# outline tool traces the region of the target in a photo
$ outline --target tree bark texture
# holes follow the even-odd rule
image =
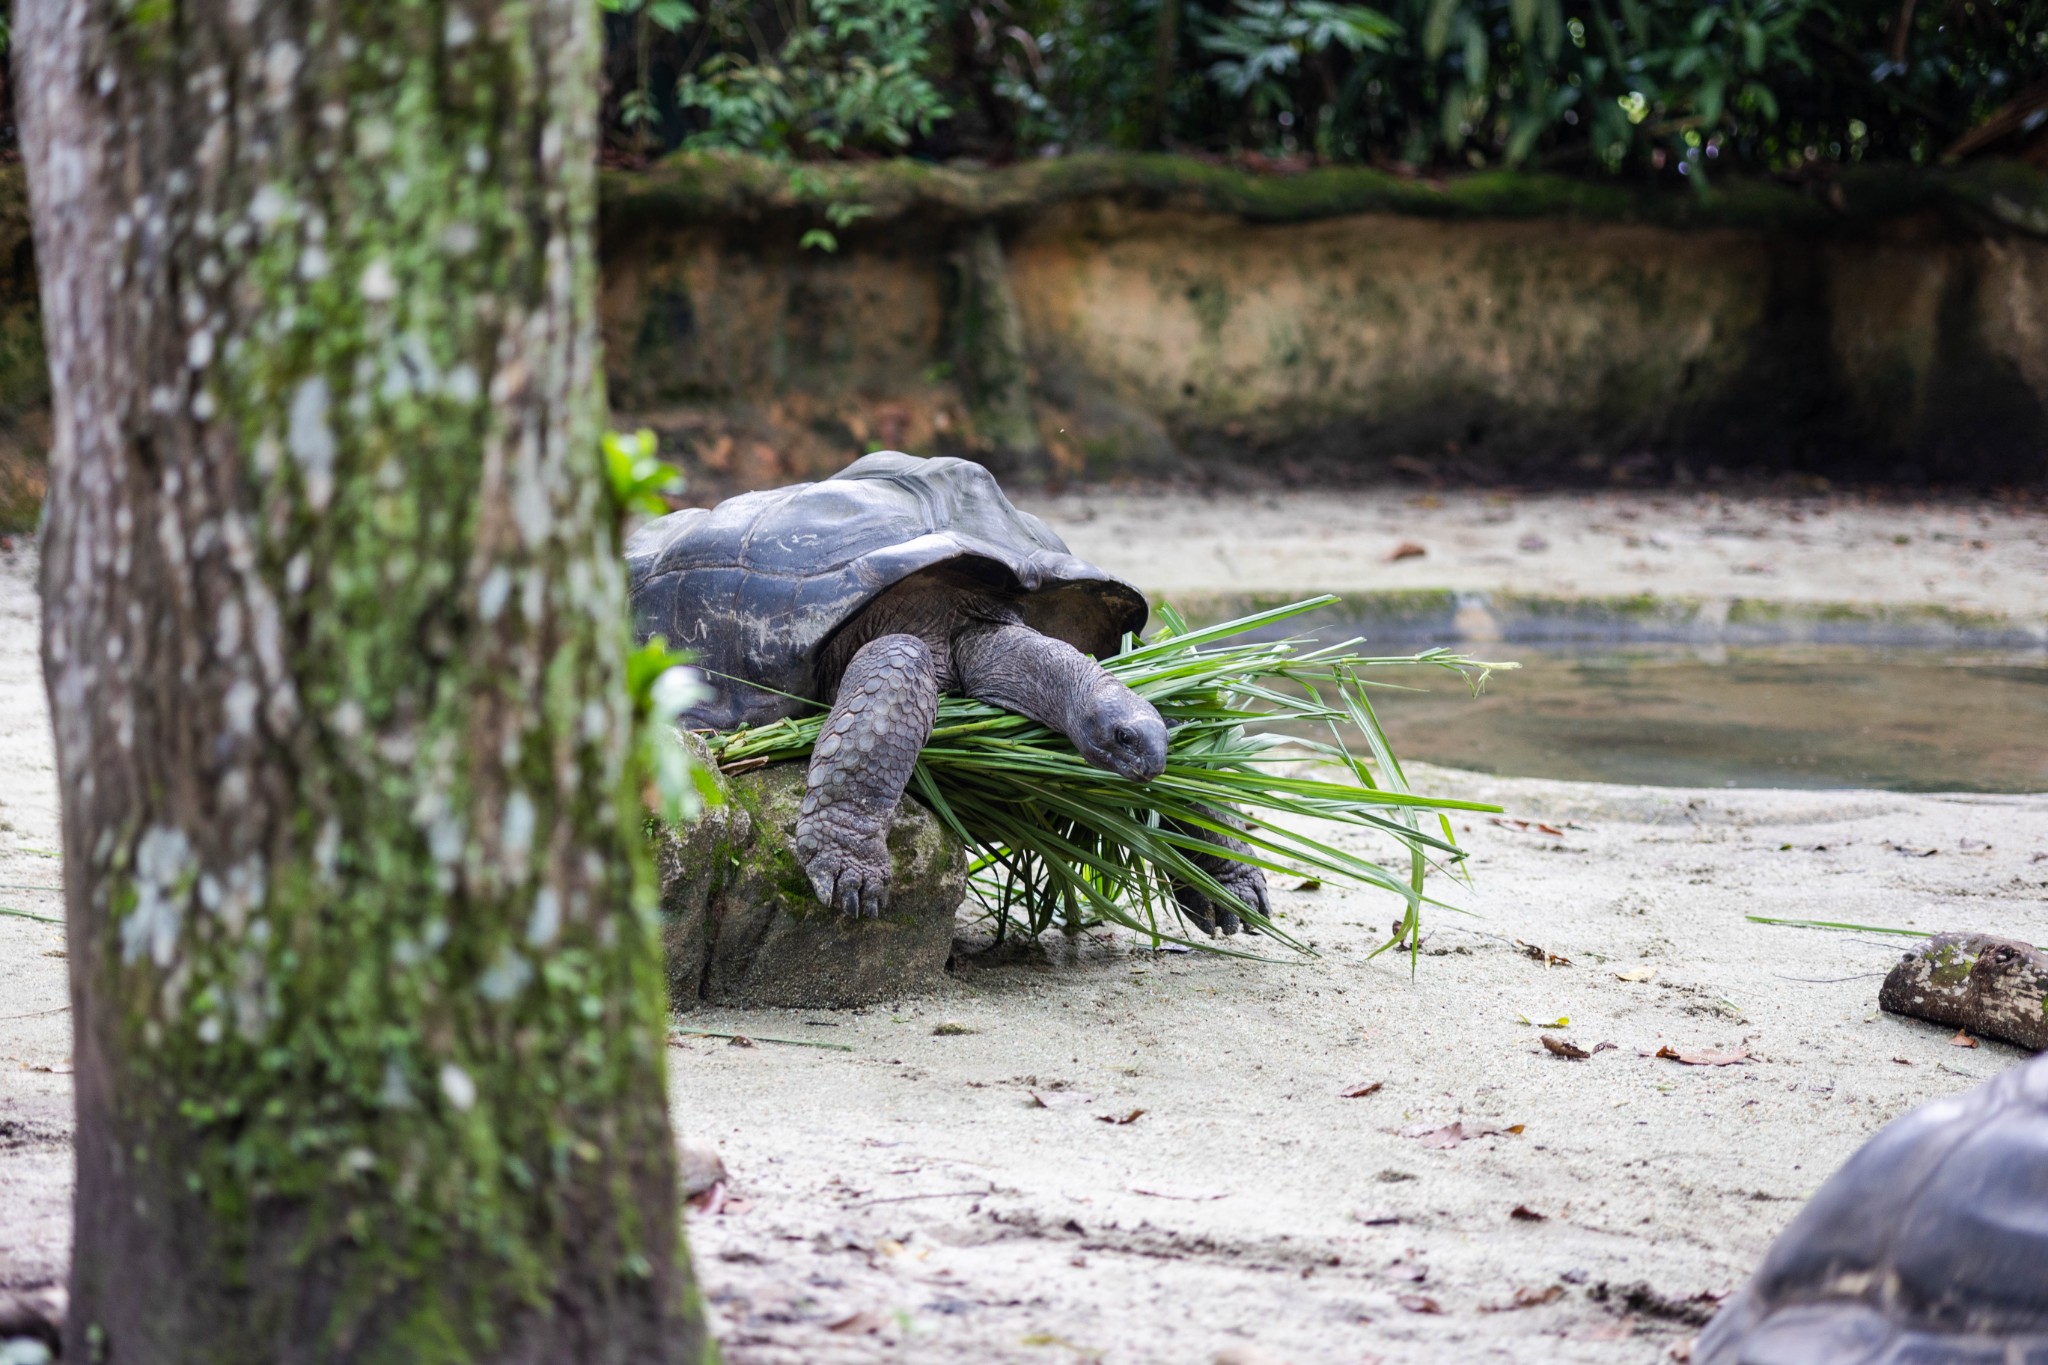
[[[701,1326],[680,1241],[665,1098],[660,958],[630,765],[624,596],[612,502],[600,471],[593,249],[596,5],[573,0],[21,0],[15,58],[53,385],[54,447],[44,549],[45,657],[63,800],[78,1107],[76,1233],[66,1358],[91,1362],[675,1361],[701,1356]]]

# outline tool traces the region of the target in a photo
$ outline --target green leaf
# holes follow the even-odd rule
[[[1528,42],[1535,30],[1538,17],[1538,0],[1510,0],[1510,18],[1512,31],[1519,41]]]
[[[825,229],[813,228],[804,232],[798,241],[800,250],[817,249],[828,253],[837,252],[838,240],[834,233]]]
[[[1745,84],[1742,91],[1743,97],[1765,122],[1774,124],[1778,121],[1780,112],[1777,100],[1773,93],[1761,83],[1752,81]]]
[[[1475,20],[1469,18],[1465,21],[1463,50],[1466,83],[1473,95],[1483,102],[1489,88],[1490,48],[1485,29]]]
[[[1439,60],[1448,49],[1454,22],[1461,14],[1460,0],[1431,0],[1422,34],[1423,54],[1431,61]]]
[[[1703,127],[1709,131],[1720,123],[1724,107],[1725,79],[1719,75],[1703,81],[1696,99],[1696,111]]]
[[[658,442],[652,429],[643,428],[631,434],[609,430],[601,440],[607,478],[620,509],[657,515],[667,512],[668,506],[663,494],[681,491],[684,479],[678,470],[656,458]]]
[[[647,7],[648,18],[657,26],[670,33],[679,32],[684,26],[698,22],[700,17],[698,11],[684,0],[653,0]]]

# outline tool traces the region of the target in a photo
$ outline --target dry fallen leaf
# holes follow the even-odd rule
[[[1404,1294],[1397,1296],[1397,1303],[1407,1311],[1425,1314],[1442,1314],[1443,1310],[1440,1304],[1434,1298],[1419,1294]]]
[[[1510,1212],[1509,1217],[1513,1220],[1537,1222],[1547,1221],[1547,1215],[1542,1214],[1522,1204],[1518,1204]]]
[[[1303,880],[1291,888],[1297,892],[1307,892],[1321,889],[1322,883],[1320,878],[1311,877]]]
[[[1549,1029],[1561,1029],[1570,1027],[1570,1018],[1562,1015],[1551,1021],[1539,1022],[1530,1018],[1525,1014],[1517,1015],[1522,1024]]]
[[[1978,1040],[1968,1035],[1966,1029],[1959,1028],[1958,1033],[1948,1040],[1950,1046],[1965,1048],[1977,1048],[1979,1044]]]
[[[1592,1054],[1567,1040],[1561,1039],[1548,1034],[1540,1035],[1540,1041],[1549,1052],[1563,1059],[1572,1060],[1585,1060]]]
[[[978,1031],[973,1028],[957,1022],[942,1022],[932,1030],[934,1036],[960,1036],[969,1035]]]
[[[1553,965],[1568,966],[1572,965],[1570,958],[1516,938],[1515,943],[1523,949],[1525,955],[1548,966]]]
[[[1640,983],[1650,981],[1656,976],[1658,968],[1654,966],[1646,966],[1615,974],[1617,981]]]
[[[1727,1066],[1752,1061],[1752,1054],[1745,1048],[1737,1048],[1733,1053],[1692,1053],[1682,1052],[1664,1044],[1655,1050],[1639,1049],[1639,1055],[1677,1061],[1685,1065],[1700,1066]]]
[[[1378,1081],[1354,1085],[1340,1092],[1338,1097],[1345,1098],[1361,1098],[1369,1096],[1381,1090],[1384,1083]]]
[[[1489,818],[1489,823],[1504,828],[1525,833],[1533,831],[1552,837],[1563,839],[1563,829],[1547,823],[1495,816]]]
[[[862,1310],[829,1325],[828,1330],[837,1333],[864,1335],[878,1333],[887,1326],[886,1320],[871,1311]]]
[[[1515,1290],[1510,1302],[1498,1304],[1482,1305],[1480,1311],[1486,1313],[1506,1312],[1549,1304],[1562,1297],[1565,1291],[1562,1285],[1553,1284],[1539,1290],[1521,1286]]]
[[[1096,1115],[1098,1121],[1120,1126],[1134,1123],[1148,1111],[1141,1108],[1135,1108],[1122,1115]]]
[[[1041,1109],[1070,1108],[1090,1105],[1097,1097],[1091,1092],[1048,1090],[1029,1090],[1030,1106]]]
[[[1913,1063],[1910,1059],[1895,1056],[1892,1060],[1898,1064],[1911,1066]]]
[[[1412,541],[1404,541],[1395,547],[1386,558],[1390,562],[1396,562],[1412,558],[1424,557],[1427,553],[1425,546]]]
[[[1357,1210],[1354,1216],[1359,1223],[1368,1226],[1388,1226],[1400,1223],[1400,1214],[1388,1209],[1375,1208]]]

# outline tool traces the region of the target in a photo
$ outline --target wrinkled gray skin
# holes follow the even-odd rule
[[[1115,681],[1091,657],[1109,657],[1146,619],[1145,599],[1135,589],[1072,555],[1051,528],[1011,505],[987,470],[967,461],[876,451],[822,482],[738,495],[711,509],[678,511],[640,528],[625,545],[637,636],[689,650],[713,683],[713,695],[692,707],[686,723],[713,730],[767,724],[829,701],[832,709],[813,755],[797,832],[798,849],[821,900],[850,914],[878,915],[888,902],[886,832],[933,722],[939,693],[953,690],[1023,714],[1066,734],[1090,763],[1143,782],[1164,769],[1167,731],[1155,709]],[[1267,909],[1263,873],[1231,858],[1190,856],[1245,906]],[[1205,930],[1233,933],[1241,926],[1234,902],[1215,905],[1185,885],[1176,892],[1186,915]],[[1185,831],[1218,846],[1246,851],[1243,842],[1201,831]]]
[[[1768,1252],[1752,1281],[1724,1307],[1701,1335],[1693,1356],[1695,1365],[2048,1365],[2048,1054],[2044,1054],[1965,1094],[1929,1102],[1885,1127],[1829,1179]]]
[[[877,916],[887,905],[889,860],[884,840],[920,750],[929,736],[941,692],[956,692],[1029,717],[1066,735],[1088,762],[1136,781],[1150,781],[1166,767],[1167,729],[1158,712],[1081,651],[1023,625],[1014,606],[987,590],[938,578],[913,579],[876,601],[834,636],[821,661],[821,674],[835,700],[811,759],[796,846],[821,901],[851,915]],[[1201,856],[1195,860],[1252,908],[1266,910],[1264,874],[1233,860]],[[1212,907],[1194,888],[1181,888],[1181,904],[1203,928],[1234,934],[1241,922],[1227,907]]]

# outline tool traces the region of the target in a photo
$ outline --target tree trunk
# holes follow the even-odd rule
[[[579,0],[20,0],[16,60],[54,395],[55,437],[44,556],[45,654],[63,801],[78,1111],[75,1252],[65,1356],[86,1362],[680,1361],[700,1358],[702,1334],[676,1216],[652,893],[630,779],[624,592],[611,499],[600,472],[593,252],[596,5]]]

